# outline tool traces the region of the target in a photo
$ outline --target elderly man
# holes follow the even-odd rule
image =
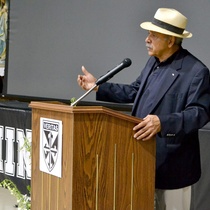
[[[130,84],[123,84],[105,83],[96,88],[96,99],[104,101],[123,103],[133,103],[132,115],[143,119],[144,120],[133,128],[135,132],[134,136],[136,140],[147,141],[156,134],[156,209],[161,210],[166,209],[165,202],[165,195],[172,190],[185,188],[195,183],[199,180],[201,173],[198,134],[198,129],[204,126],[209,120],[210,95],[209,70],[203,63],[186,50],[182,48],[182,42],[183,38],[189,38],[193,35],[186,30],[187,18],[175,9],[165,8],[160,8],[157,11],[152,22],[144,22],[139,26],[148,31],[148,35],[145,40],[148,53],[150,57],[146,65],[137,80]],[[82,68],[84,75],[78,75],[78,83],[83,89],[88,90],[95,84],[96,78],[83,67]],[[180,210],[179,206],[172,209]],[[175,202],[178,206],[180,202]],[[189,210],[189,203],[187,208]],[[182,207],[182,210],[186,207]]]

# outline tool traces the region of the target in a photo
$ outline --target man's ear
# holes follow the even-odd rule
[[[177,39],[173,36],[170,36],[168,40],[168,45],[170,49],[174,44],[176,40]]]

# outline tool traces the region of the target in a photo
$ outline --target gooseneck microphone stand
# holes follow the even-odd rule
[[[97,87],[97,84],[96,84],[84,94],[74,102],[73,103],[72,102],[70,106],[72,107],[76,105],[77,103],[85,97]]]

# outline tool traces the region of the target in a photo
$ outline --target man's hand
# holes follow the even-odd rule
[[[82,66],[82,73],[83,71],[84,75],[78,75],[77,81],[79,86],[83,89],[85,90],[89,90],[90,89],[95,85],[96,79],[93,75],[86,70],[84,66]]]
[[[161,124],[159,119],[158,116],[154,115],[147,115],[143,120],[142,122],[141,122],[132,129],[137,132],[134,134],[134,138],[138,140],[142,140],[145,141],[150,139],[156,135],[157,133],[161,131]]]

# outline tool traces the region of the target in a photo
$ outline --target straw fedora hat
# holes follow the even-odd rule
[[[153,22],[144,22],[140,24],[140,27],[147,30],[152,31],[158,32],[160,33],[169,35],[182,38],[188,38],[192,37],[192,33],[189,32],[185,30],[187,23],[187,18],[179,12],[177,10],[169,8],[159,8],[156,12],[152,21]]]

